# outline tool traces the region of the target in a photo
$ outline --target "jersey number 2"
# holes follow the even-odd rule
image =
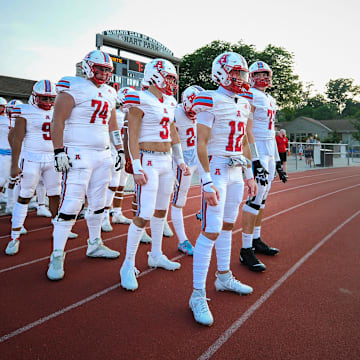
[[[236,137],[235,144],[235,148],[234,145],[234,135],[236,131],[236,122],[234,121],[230,121],[229,124],[231,131],[229,135],[228,144],[226,147],[226,150],[231,152],[236,151],[241,151],[241,140],[244,134],[244,123],[242,122],[238,122],[237,126],[239,133],[240,134]]]
[[[186,135],[190,136],[187,139],[187,146],[190,147],[194,146],[195,144],[195,136],[194,129],[191,127],[186,130]]]

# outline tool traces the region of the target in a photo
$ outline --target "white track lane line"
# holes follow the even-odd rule
[[[244,315],[235,322],[227,331],[229,331],[226,341],[221,343],[211,354],[215,353],[218,348],[224,344],[227,340],[236,330],[229,330],[234,328],[234,324],[240,323],[239,328],[261,305],[298,267],[335,233],[352,219],[360,213],[360,210],[351,217],[341,224],[326,237],[322,240],[309,252],[301,259],[280,279],[253,305],[249,309]],[[118,283],[66,307],[58,311],[26,325],[10,333],[5,335],[0,338],[0,343],[23,333],[47,321],[85,304],[120,287],[120,284]],[[360,185],[360,184],[335,191],[318,197],[292,207],[263,219],[263,221],[274,217],[286,212],[317,200],[334,194],[343,191],[353,188]],[[139,277],[144,276],[156,269],[148,269],[140,274]],[[223,339],[225,332],[202,356],[212,349],[212,347],[220,341],[219,339]],[[173,261],[180,259],[186,255],[180,255],[170,259]],[[232,233],[236,233],[242,230],[240,228]],[[263,299],[262,302],[259,300]]]
[[[270,288],[239,318],[205,351],[197,360],[205,360],[209,359],[214,355],[216,351],[220,349],[239,328],[258,310],[283,283],[306,261],[322,246],[340,230],[353,219],[360,214],[360,209],[338,226],[320,241],[297,262]]]

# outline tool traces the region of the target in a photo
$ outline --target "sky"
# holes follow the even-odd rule
[[[108,0],[104,1],[82,0],[42,1],[36,0],[14,0],[2,2],[0,28],[0,75],[24,78],[33,80],[48,79],[56,81],[62,77],[75,75],[75,63],[80,61],[91,50],[95,49],[95,35],[105,30],[130,30],[150,36],[170,49],[179,58],[215,40],[222,40],[235,43],[241,40],[246,44],[253,44],[258,52],[270,44],[284,48],[294,55],[294,72],[304,84],[313,83],[315,92],[325,93],[325,85],[330,79],[347,78],[354,78],[354,84],[360,85],[360,46],[358,40],[360,33],[360,0],[304,0],[300,1],[284,0],[260,0],[244,2],[239,0],[214,1],[208,0],[167,0],[163,1],[141,0]]]

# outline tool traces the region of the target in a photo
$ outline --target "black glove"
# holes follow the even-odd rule
[[[255,160],[251,163],[253,164],[254,177],[256,181],[256,182],[263,186],[267,185],[268,183],[268,176],[267,176],[269,173],[262,165],[260,161],[261,160]]]
[[[59,148],[61,149],[56,149],[54,150],[55,158],[55,162],[54,164],[56,171],[61,172],[67,172],[70,168],[72,165],[70,159],[63,148]]]
[[[279,176],[280,180],[284,183],[286,183],[288,177],[286,173],[283,169],[281,162],[282,161],[277,161],[276,164],[276,170]]]
[[[124,150],[122,149],[118,150],[117,149],[117,153],[115,163],[115,170],[118,171],[119,171],[124,167],[125,163],[125,159]]]

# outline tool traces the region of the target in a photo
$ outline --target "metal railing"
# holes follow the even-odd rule
[[[289,150],[287,162],[288,172],[293,171],[304,170],[319,167],[339,167],[360,165],[360,146],[349,146],[349,144],[319,143],[297,142],[289,142]]]

